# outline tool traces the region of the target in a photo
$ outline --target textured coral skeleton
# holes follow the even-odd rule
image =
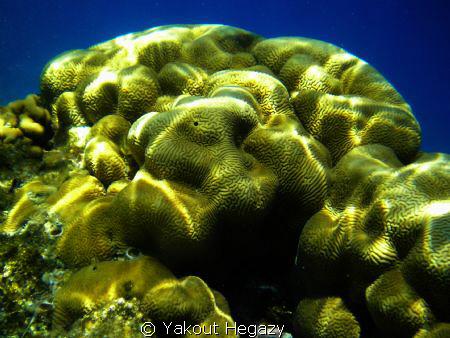
[[[419,337],[450,332],[447,291],[450,287],[450,161],[448,155],[420,153],[421,129],[410,108],[400,95],[373,67],[342,49],[321,41],[296,37],[267,39],[241,29],[222,25],[174,25],[128,34],[83,50],[69,51],[49,61],[41,76],[41,93],[0,111],[0,138],[3,143],[14,143],[24,136],[40,147],[32,156],[41,156],[43,147],[69,154],[74,164],[64,181],[47,178],[31,180],[17,191],[15,204],[0,229],[9,236],[18,236],[24,221],[43,211],[62,224],[62,233],[56,238],[55,251],[68,268],[82,268],[56,293],[54,326],[66,330],[80,317],[122,297],[136,298],[141,312],[159,322],[188,319],[193,323],[232,322],[233,302],[229,307],[223,296],[209,288],[203,280],[217,282],[218,270],[232,271],[238,266],[279,267],[287,279],[289,269],[296,269],[294,284],[301,290],[292,294],[297,306],[290,324],[297,334],[317,337],[356,336],[372,331]],[[123,261],[123,254],[132,248],[148,256]],[[88,287],[103,276],[109,276],[99,292]],[[177,279],[171,271],[203,276]],[[191,296],[206,300],[196,308],[192,303]],[[31,198],[36,192],[41,198],[38,204]],[[131,270],[127,277],[118,270]],[[176,297],[184,298],[177,306]]]

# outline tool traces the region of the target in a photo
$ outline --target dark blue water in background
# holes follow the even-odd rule
[[[238,0],[218,1],[122,1],[46,0],[42,1],[0,0],[0,106],[24,97],[30,92],[38,93],[40,72],[46,63],[57,54],[70,49],[80,49],[131,32],[144,30],[159,25],[191,23],[218,23],[240,27],[266,37],[289,36],[303,36],[327,41],[339,46],[370,63],[399,91],[411,106],[422,127],[423,135],[422,151],[450,153],[450,4],[449,0],[408,1],[404,0],[368,1],[303,1],[299,0],[251,1]]]

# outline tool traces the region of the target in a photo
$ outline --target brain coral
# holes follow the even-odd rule
[[[157,27],[143,32],[128,34],[94,46],[86,50],[69,51],[57,57],[46,66],[41,79],[42,97],[51,105],[54,125],[94,123],[107,114],[119,114],[132,122],[145,112],[169,108],[166,102],[169,98],[182,94],[200,96],[205,94],[211,86],[223,85],[224,75],[216,75],[218,71],[234,69],[224,78],[238,86],[258,88],[258,83],[268,83],[263,76],[256,81],[251,73],[240,73],[244,68],[260,71],[281,81],[273,94],[258,93],[265,96],[265,100],[261,102],[264,113],[272,100],[278,101],[280,91],[287,91],[296,114],[309,132],[329,149],[334,163],[347,152],[358,145],[378,143],[391,147],[403,162],[412,161],[420,143],[420,129],[409,106],[388,82],[374,69],[363,61],[339,48],[324,42],[303,38],[282,38],[266,39],[238,28],[219,25],[176,25]]]
[[[428,329],[441,321],[448,322],[449,318],[446,309],[450,301],[447,290],[450,286],[450,270],[449,266],[450,246],[448,235],[450,231],[450,206],[448,197],[450,193],[450,163],[448,154],[424,154],[411,164],[403,167],[391,149],[380,145],[370,145],[356,148],[343,156],[334,169],[333,188],[322,210],[309,219],[301,234],[298,249],[298,265],[302,267],[304,282],[311,294],[327,289],[327,296],[341,296],[347,302],[355,304],[365,304],[377,326],[383,331],[403,335],[412,335],[421,329]]]
[[[9,212],[4,224],[0,224],[0,233],[11,235],[15,233],[25,226],[30,216],[38,211],[41,206],[46,200],[48,196],[55,192],[55,188],[51,186],[43,184],[43,183],[37,180],[26,184],[16,191],[15,196],[15,203],[13,207]]]
[[[409,161],[414,157],[420,142],[420,131],[409,107],[382,76],[364,62],[332,45],[308,39],[265,39],[240,29],[217,25],[159,27],[141,33],[129,34],[84,50],[71,51],[57,57],[46,66],[41,79],[42,95],[51,107],[55,125],[65,130],[71,126],[94,124],[84,157],[86,168],[107,186],[114,181],[128,179],[130,168],[124,157],[129,149],[140,169],[131,182],[115,197],[93,202],[80,221],[72,221],[59,245],[67,263],[84,264],[94,258],[107,258],[115,247],[134,246],[146,251],[150,248],[173,263],[182,258],[200,262],[208,248],[217,245],[217,236],[238,237],[242,243],[255,234],[292,242],[305,220],[321,208],[327,191],[327,169],[334,160],[361,143],[382,143],[391,146],[402,160]],[[117,136],[127,131],[127,120],[133,122],[126,145],[101,133],[110,122],[118,126]],[[275,233],[262,225],[277,221],[282,216],[286,230]],[[104,243],[103,250],[96,252],[89,237]],[[324,95],[333,99],[319,106],[316,101]],[[82,254],[86,245],[90,254]],[[356,101],[365,107],[362,111]]]
[[[252,236],[259,236],[264,232],[262,226],[265,217],[276,217],[276,211],[282,208],[285,221],[285,230],[278,233],[270,232],[271,237],[277,238],[296,231],[292,223],[294,211],[303,210],[305,219],[321,208],[326,191],[326,168],[329,162],[327,151],[304,131],[295,115],[278,110],[271,115],[265,117],[255,97],[246,89],[226,86],[215,90],[211,97],[181,97],[170,112],[146,114],[133,124],[128,135],[128,146],[141,168],[130,183],[114,197],[94,201],[81,219],[74,222],[61,239],[60,248],[65,260],[76,265],[84,264],[93,258],[106,258],[113,250],[112,243],[106,251],[92,252],[94,242],[113,243],[104,236],[114,238],[118,247],[133,246],[145,251],[152,250],[173,264],[183,260],[203,262],[212,246],[221,245],[217,240],[219,235],[229,238],[238,235],[242,243]],[[284,101],[278,97],[288,110],[289,106],[286,94]],[[84,261],[78,261],[85,249]]]
[[[49,111],[43,107],[41,98],[37,95],[29,94],[25,99],[12,102],[4,107],[0,107],[0,146],[19,140],[23,142],[26,147],[26,155],[36,157],[42,156],[43,148],[48,148],[48,142],[52,136],[52,131]],[[7,151],[2,146],[1,152]]]
[[[205,327],[204,335],[207,336],[213,332],[217,335],[224,337],[236,337],[234,330],[226,330],[226,325],[230,326],[234,324],[230,314],[230,310],[227,302],[223,295],[216,291],[210,289],[204,281],[198,277],[191,276],[178,279],[168,280],[155,286],[145,296],[142,303],[143,309],[157,326],[163,327],[160,323],[165,322],[181,323],[185,321],[189,324]],[[216,329],[210,329],[216,324]]]
[[[296,331],[300,333],[305,337],[360,337],[360,327],[358,322],[353,315],[347,308],[341,298],[337,297],[325,297],[315,299],[311,298],[303,299],[298,305],[294,317],[294,327]]]
[[[107,186],[115,181],[126,180],[128,176],[129,167],[123,153],[126,153],[126,136],[130,127],[129,122],[124,118],[118,115],[107,115],[101,119],[91,128],[84,154],[85,165],[89,172]]]
[[[44,122],[54,130],[52,145],[77,159],[85,171],[76,170],[41,206],[61,220],[64,230],[57,240],[57,253],[68,266],[82,266],[113,258],[132,247],[158,258],[174,271],[200,269],[203,274],[241,264],[267,266],[276,262],[280,271],[292,264],[299,235],[297,262],[304,298],[299,301],[293,320],[297,333],[312,336],[363,335],[371,328],[401,336],[439,334],[448,330],[449,248],[449,155],[418,153],[421,140],[419,125],[401,95],[370,65],[338,47],[316,40],[292,37],[267,39],[238,28],[219,25],[174,25],[128,34],[83,50],[68,51],[49,62],[41,75],[41,97],[32,99],[49,110]],[[177,280],[171,275],[161,284],[136,267],[157,266],[144,258],[131,262],[106,262],[82,269],[60,292],[55,322],[64,325],[90,307],[126,295],[127,281],[147,280],[150,286],[135,289],[143,307],[156,320],[190,318],[195,324],[229,320],[224,300],[196,276]],[[29,194],[21,193],[4,230],[13,233],[35,208]],[[2,139],[18,137],[19,130],[8,129],[17,114],[1,110],[0,124]],[[111,280],[99,282],[98,298],[88,286],[95,279],[112,274]],[[31,131],[40,118],[25,113],[24,124]],[[74,290],[83,285],[82,299],[76,299]],[[174,305],[172,294],[184,301]],[[203,299],[198,305],[192,299]]]
[[[347,152],[358,145],[378,143],[391,147],[402,161],[412,161],[420,143],[420,128],[413,116],[410,107],[395,90],[377,71],[368,64],[343,50],[325,42],[303,38],[277,38],[264,40],[256,45],[253,50],[257,60],[262,64],[271,68],[288,89],[296,112],[306,129],[329,149],[334,162]]]
[[[146,319],[152,321],[157,327],[158,331],[164,330],[164,326],[158,327],[162,322],[171,322],[180,323],[184,321],[188,324],[211,325],[216,321],[223,329],[226,322],[232,322],[227,303],[223,296],[217,292],[210,289],[200,278],[191,276],[177,280],[171,272],[155,259],[147,256],[142,256],[133,260],[125,261],[107,261],[85,267],[74,274],[70,278],[56,293],[54,302],[55,306],[53,325],[56,330],[67,329],[77,319],[96,308],[103,306],[116,299],[122,298],[128,300],[135,298],[141,301],[141,307]]]
[[[53,322],[55,327],[68,327],[73,321],[94,308],[103,305],[109,301],[118,298],[123,298],[130,299],[134,297],[142,299],[148,290],[167,279],[174,279],[173,274],[156,260],[149,257],[143,257],[130,261],[108,261],[85,267],[73,274],[70,278],[64,285],[55,295],[55,310]]]

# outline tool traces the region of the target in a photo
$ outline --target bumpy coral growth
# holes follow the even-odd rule
[[[218,82],[216,72],[228,69],[267,69],[282,82],[288,91],[297,115],[307,130],[328,148],[334,161],[356,146],[365,144],[380,143],[392,148],[403,162],[412,161],[420,143],[420,129],[409,106],[388,82],[370,65],[339,48],[321,41],[303,38],[285,38],[265,39],[241,29],[225,26],[199,25],[195,26],[163,26],[139,33],[129,34],[84,50],[70,51],[59,56],[47,65],[41,80],[42,95],[52,104],[53,115],[60,124],[75,123],[93,123],[107,114],[119,114],[132,122],[144,112],[161,109],[159,98],[185,94],[198,96],[206,94],[209,82],[213,85]],[[253,87],[258,83],[265,84],[264,77],[256,80],[237,71],[232,81],[236,86]],[[266,97],[262,110],[269,104],[270,97]],[[279,94],[276,90],[271,97],[276,101]]]
[[[181,323],[185,320],[188,325],[197,325],[201,327],[206,336],[210,334],[229,337],[236,337],[234,330],[226,330],[226,326],[232,326],[234,323],[230,315],[230,310],[227,302],[223,295],[216,291],[210,289],[206,283],[198,277],[193,276],[189,276],[179,279],[168,280],[155,286],[145,296],[142,304],[145,311],[155,323],[160,324],[163,322]],[[213,328],[215,324],[216,329]]]
[[[107,186],[115,181],[128,179],[130,167],[124,159],[128,147],[141,169],[129,185],[114,198],[94,202],[81,222],[72,222],[60,248],[65,260],[76,265],[107,257],[118,247],[133,245],[143,250],[153,250],[172,263],[183,259],[200,262],[210,248],[217,245],[218,236],[238,236],[243,243],[256,233],[280,239],[294,238],[300,230],[296,227],[321,208],[327,189],[326,169],[331,164],[328,149],[334,161],[357,145],[372,142],[394,145],[390,138],[396,139],[395,148],[405,162],[413,157],[420,143],[419,128],[408,106],[389,84],[374,69],[339,48],[317,41],[305,39],[265,39],[240,29],[224,26],[199,25],[159,27],[140,33],[126,35],[84,50],[67,52],[48,63],[41,80],[42,94],[51,106],[55,125],[62,129],[95,123],[84,156],[86,169]],[[126,121],[134,122],[129,134],[127,147],[96,130],[104,130],[106,125],[117,125],[119,136],[127,130]],[[285,219],[284,231],[262,231],[264,220]],[[102,234],[115,240],[101,240],[104,249],[95,253],[84,237],[93,238],[97,244]],[[346,105],[352,106],[343,129],[340,108]],[[317,106],[318,94],[337,99]],[[355,104],[362,101],[368,112],[363,119]],[[304,114],[305,105],[315,107]],[[86,246],[92,255],[82,255]],[[382,135],[370,139],[366,134]],[[82,261],[74,260],[74,256],[86,258]],[[294,217],[301,210],[302,219]],[[328,150],[315,140],[320,139]],[[356,89],[371,87],[370,91]],[[394,120],[402,125],[399,130]],[[335,100],[343,103],[336,107]]]
[[[4,107],[0,107],[0,145],[19,141],[23,142],[27,149],[26,154],[32,157],[38,157],[42,155],[43,147],[46,147],[48,142],[52,136],[52,130],[50,124],[50,114],[48,110],[43,107],[40,96],[30,94],[23,100],[18,100],[10,103]]]
[[[56,329],[61,330],[69,327],[77,319],[99,307],[118,299],[130,300],[134,298],[141,302],[141,308],[144,315],[143,321],[152,321],[160,331],[165,332],[165,327],[162,323],[180,323],[185,322],[189,325],[218,325],[222,334],[227,322],[231,326],[232,320],[229,314],[228,304],[222,295],[210,289],[200,278],[191,276],[178,280],[169,270],[156,260],[147,256],[142,256],[136,259],[127,261],[107,261],[85,267],[74,274],[57,292],[55,298],[55,308],[53,324]]]
[[[23,228],[25,228],[29,217],[38,211],[42,205],[47,200],[48,196],[55,192],[55,188],[51,186],[43,184],[42,182],[36,180],[28,183],[19,189],[17,191],[15,195],[15,202],[14,207],[10,210],[4,223],[0,225],[0,233],[11,235]]]
[[[277,203],[292,204],[292,210],[284,210],[285,228],[281,233],[289,233],[294,210],[302,209],[306,217],[320,209],[326,192],[326,177],[324,167],[328,163],[326,150],[305,133],[297,119],[280,114],[269,117],[266,124],[260,124],[261,109],[253,96],[246,90],[225,87],[223,91],[216,91],[212,98],[184,98],[179,100],[171,112],[147,114],[134,123],[129,133],[129,146],[141,169],[130,184],[114,198],[94,201],[89,212],[65,234],[69,239],[62,238],[61,250],[70,256],[63,256],[77,265],[84,263],[73,261],[74,250],[78,257],[83,250],[94,247],[85,240],[97,242],[109,233],[118,241],[118,246],[131,245],[144,250],[157,250],[158,254],[174,263],[181,260],[202,260],[213,245],[218,245],[217,235],[222,234],[227,238],[238,232],[242,241],[259,233],[264,219]],[[107,253],[97,252],[97,258],[105,257]],[[271,230],[271,236],[279,236]],[[93,259],[86,254],[85,260]],[[236,216],[241,220],[235,224]],[[112,242],[105,238],[104,243]],[[274,164],[273,158],[279,159]]]
[[[115,181],[124,180],[128,179],[128,165],[124,157],[126,136],[130,127],[130,123],[124,118],[118,115],[107,115],[98,121],[91,129],[88,142],[86,146],[84,154],[85,164],[89,172],[107,186]]]
[[[49,197],[47,201],[49,214],[53,214],[56,215],[66,222],[67,221],[76,218],[83,209],[88,203],[101,197],[105,196],[105,188],[98,179],[92,176],[79,174],[73,176],[64,182],[59,188],[57,192]]]
[[[362,60],[329,43],[303,38],[282,38],[266,39],[241,29],[219,25],[173,25],[125,35],[83,50],[68,51],[52,60],[41,73],[41,98],[32,97],[33,102],[42,102],[51,111],[51,118],[43,114],[46,126],[51,122],[54,133],[53,144],[80,161],[84,173],[77,170],[42,206],[65,225],[57,244],[57,253],[68,266],[85,266],[95,262],[113,259],[131,247],[159,258],[175,272],[180,267],[208,273],[237,263],[266,267],[277,261],[277,268],[293,263],[298,236],[300,236],[297,259],[305,295],[295,311],[294,326],[301,334],[320,337],[365,335],[366,322],[381,331],[403,335],[438,334],[448,329],[449,280],[449,158],[445,155],[418,154],[421,130],[407,103],[377,71]],[[153,318],[184,318],[186,312],[200,314],[193,322],[225,321],[220,298],[195,276],[180,280],[174,278],[136,295]],[[64,318],[123,295],[121,288],[127,280],[119,269],[129,271],[132,281],[148,278],[135,271],[136,264],[146,264],[145,259],[134,263],[98,263],[115,276],[94,296],[86,285],[82,300],[75,300],[75,283],[70,282],[58,302],[71,298],[73,305],[60,305],[57,316]],[[24,114],[22,130],[15,114],[2,110],[0,117],[0,137],[10,140],[21,133],[32,136],[41,120],[34,114]],[[6,228],[13,232],[29,211],[28,196],[20,196]],[[93,273],[92,266],[80,271],[80,280]],[[172,295],[187,301],[174,305]],[[206,300],[199,305],[191,302],[192,297]],[[65,320],[54,319],[64,326]]]
[[[360,326],[354,315],[348,310],[341,298],[337,297],[324,297],[316,299],[303,299],[298,305],[294,317],[294,327],[297,332],[307,337],[360,337]]]
[[[329,149],[334,162],[350,150],[359,145],[379,143],[391,147],[402,161],[407,162],[412,160],[420,144],[420,127],[411,112],[410,107],[395,90],[377,71],[368,64],[343,50],[325,42],[303,38],[279,38],[268,39],[257,44],[253,50],[258,61],[272,70],[286,86],[289,91],[296,113],[308,131]]]
[[[449,321],[447,308],[450,301],[447,291],[450,287],[450,271],[449,267],[450,245],[448,238],[450,219],[450,205],[448,197],[450,193],[450,163],[448,155],[424,154],[409,166],[403,166],[391,149],[380,145],[357,147],[344,156],[334,168],[334,188],[331,192],[324,208],[307,222],[300,237],[298,256],[298,263],[302,268],[305,284],[312,295],[326,290],[326,296],[339,296],[349,303],[366,305],[377,326],[384,332],[413,335],[420,329],[429,329],[441,321]]]
[[[129,34],[84,50],[70,51],[56,58],[46,67],[41,80],[42,95],[53,105],[53,110],[58,119],[64,121],[87,121],[93,123],[106,114],[116,113],[132,121],[139,117],[143,112],[151,110],[159,95],[178,95],[182,92],[196,94],[201,94],[203,84],[207,78],[206,73],[231,68],[239,68],[256,65],[256,61],[248,51],[259,38],[252,34],[233,27],[203,25],[205,26],[181,26],[163,27],[136,34]],[[74,100],[70,99],[68,93],[74,93]]]

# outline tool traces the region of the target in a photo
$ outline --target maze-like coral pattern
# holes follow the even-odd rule
[[[226,238],[238,233],[242,240],[258,235],[265,217],[270,216],[270,210],[278,205],[292,204],[292,210],[284,209],[285,229],[280,233],[291,232],[294,210],[303,210],[305,219],[321,208],[326,192],[326,168],[330,162],[326,150],[305,132],[296,118],[280,114],[263,118],[260,106],[251,93],[243,89],[223,87],[222,91],[216,89],[213,97],[186,97],[177,101],[172,111],[163,113],[150,113],[142,117],[133,124],[128,135],[129,147],[141,168],[129,185],[113,198],[94,201],[84,216],[73,224],[61,240],[61,250],[66,261],[79,265],[94,258],[87,253],[82,261],[73,260],[85,250],[104,247],[107,251],[94,254],[95,258],[105,258],[113,248],[105,243],[113,243],[105,237],[108,233],[119,242],[118,246],[130,245],[145,250],[157,250],[158,254],[174,263],[184,260],[201,262],[213,246],[218,245],[217,236],[222,233]],[[90,238],[96,243],[101,240],[106,246],[92,245]],[[270,232],[276,238],[277,234]]]
[[[94,123],[104,116],[110,114],[118,114],[133,122],[145,112],[161,110],[161,99],[185,94],[199,96],[206,95],[215,85],[224,86],[223,80],[241,87],[251,88],[265,99],[261,101],[263,114],[273,113],[274,105],[281,109],[285,108],[279,100],[287,90],[296,114],[306,129],[329,149],[334,162],[354,147],[365,144],[379,143],[391,147],[403,162],[411,162],[420,145],[420,129],[409,106],[388,82],[370,65],[339,48],[324,42],[303,38],[282,38],[266,39],[241,29],[218,25],[178,25],[157,27],[144,32],[128,34],[84,50],[69,51],[57,57],[46,66],[41,79],[42,95],[52,107],[55,125],[65,125],[71,121],[78,123]],[[267,77],[261,76],[256,80],[253,73],[240,73],[244,69],[263,71],[283,82],[273,88],[264,87]],[[229,70],[224,77],[219,71]],[[271,92],[261,92],[261,86]]]
[[[440,322],[449,322],[448,313],[445,309],[450,300],[446,291],[450,286],[450,272],[449,268],[450,246],[448,235],[450,220],[450,205],[448,197],[450,193],[450,163],[448,154],[424,154],[411,164],[403,167],[391,149],[380,145],[370,145],[356,148],[344,156],[333,169],[334,173],[333,187],[323,209],[312,217],[306,224],[300,237],[298,249],[298,265],[302,268],[304,285],[312,295],[322,291],[329,297],[339,296],[349,303],[366,305],[377,326],[384,332],[413,335],[420,329],[430,329]]]
[[[412,115],[410,106],[404,101],[398,92],[372,67],[365,62],[339,48],[325,42],[304,38],[276,38],[262,41],[255,46],[253,51],[259,63],[268,66],[287,87],[297,115],[307,130],[328,148],[335,162],[350,150],[359,145],[379,143],[391,147],[402,161],[407,162],[412,160],[420,144],[420,127]]]
[[[48,109],[52,116],[44,115],[46,138],[54,132],[53,145],[77,157],[84,171],[77,170],[47,199],[55,188],[35,181],[19,190],[16,203],[1,230],[12,235],[37,207],[31,199],[34,186],[47,192],[39,206],[64,225],[56,243],[57,253],[68,266],[84,266],[120,256],[132,247],[159,258],[172,269],[199,269],[206,273],[256,258],[262,267],[293,259],[299,234],[297,261],[303,297],[295,310],[293,326],[297,334],[317,337],[365,335],[371,329],[403,336],[439,335],[448,331],[449,247],[449,157],[444,154],[420,154],[420,127],[402,96],[370,65],[336,46],[307,38],[279,38],[267,39],[241,29],[220,25],[174,25],[128,34],[83,50],[68,51],[49,62],[41,76],[41,96],[26,99]],[[226,301],[196,276],[182,279],[171,278],[147,291],[133,294],[156,320],[191,318],[195,323],[228,322]],[[128,294],[120,286],[148,279],[135,267],[152,264],[143,259],[131,262],[95,263],[110,280],[98,283],[101,291],[88,290],[92,265],[79,271],[80,282],[68,282],[59,295],[55,321],[58,326],[67,326],[84,311]],[[0,138],[8,143],[23,134],[16,121],[24,104],[15,110],[0,110]],[[41,117],[25,113],[23,126],[31,137]],[[76,298],[86,278],[83,300]],[[128,279],[117,269],[128,271]],[[148,283],[158,283],[158,275]],[[197,305],[191,298],[204,300]],[[174,304],[174,297],[184,302]]]
[[[117,299],[130,300],[134,298],[141,302],[142,311],[145,316],[143,320],[152,321],[156,326],[156,331],[165,331],[164,323],[180,323],[185,322],[189,325],[204,325],[208,327],[215,323],[221,328],[215,332],[224,336],[225,323],[231,326],[232,321],[227,303],[224,297],[219,293],[210,289],[203,280],[198,277],[190,276],[178,280],[171,272],[157,260],[148,256],[141,256],[135,259],[124,261],[107,261],[85,267],[74,274],[67,281],[55,294],[55,309],[53,319],[53,327],[62,334],[75,320],[96,309]]]

